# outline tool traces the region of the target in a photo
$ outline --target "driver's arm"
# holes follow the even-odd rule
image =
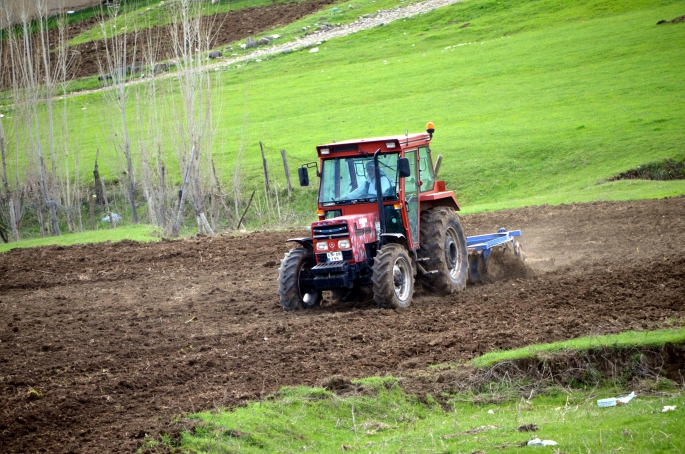
[[[364,182],[358,186],[358,188],[351,192],[347,194],[344,198],[344,199],[351,200],[359,198],[367,194],[366,187],[367,187],[367,183],[366,181]]]

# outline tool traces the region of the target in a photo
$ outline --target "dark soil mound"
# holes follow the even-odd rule
[[[685,160],[679,161],[669,159],[661,162],[645,164],[617,175],[606,181],[612,181],[628,179],[661,180],[676,180],[685,179]]]
[[[685,15],[681,16],[680,16],[668,21],[664,20],[657,22],[657,26],[658,25],[669,23],[674,23],[685,22]]]

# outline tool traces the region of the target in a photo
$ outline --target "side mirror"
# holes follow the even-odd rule
[[[305,167],[299,167],[298,170],[298,174],[300,186],[309,186],[309,182],[308,169]]]
[[[409,159],[407,158],[399,158],[398,161],[398,169],[399,177],[402,178],[409,177],[411,174]]]

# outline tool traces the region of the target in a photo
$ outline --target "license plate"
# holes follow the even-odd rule
[[[328,262],[341,261],[343,260],[343,257],[342,252],[328,252],[327,255],[327,260]]]

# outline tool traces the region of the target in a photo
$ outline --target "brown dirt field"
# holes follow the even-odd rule
[[[333,0],[311,0],[295,3],[280,3],[261,7],[241,9],[207,17],[207,26],[213,31],[211,47],[214,48],[251,37],[257,37],[262,33],[279,26],[287,25],[319,10],[326,5],[333,3]],[[130,66],[143,65],[143,60],[146,56],[148,43],[152,43],[156,50],[156,61],[162,61],[174,57],[171,47],[169,25],[140,31],[137,37],[133,34],[127,34],[127,49],[129,49],[129,58],[133,59],[133,49],[136,48],[136,62],[128,62]],[[74,61],[70,77],[78,78],[100,74],[100,62],[105,69],[107,60],[104,41],[100,40],[70,47]],[[90,20],[68,26],[66,34],[68,41],[83,31],[98,25],[97,17]],[[0,74],[0,87],[9,87],[11,83],[10,68],[3,68]],[[58,42],[58,29],[50,31],[50,42],[54,43]],[[1,56],[9,61],[9,50],[5,46],[0,49]]]
[[[376,309],[370,302],[335,306],[325,299],[322,309],[293,313],[282,312],[276,296],[278,263],[290,246],[283,241],[306,232],[264,232],[241,236],[223,236],[144,244],[132,242],[13,250],[0,256],[0,452],[132,452],[144,437],[177,430],[171,419],[184,413],[240,404],[247,399],[258,399],[285,385],[316,384],[336,373],[355,378],[380,374],[406,375],[438,363],[466,360],[486,351],[590,335],[660,328],[675,319],[682,325],[685,315],[685,197],[659,200],[535,207],[463,217],[466,235],[495,231],[499,227],[524,230],[521,243],[532,263],[555,264],[555,270],[527,280],[512,280],[467,288],[464,292],[441,298],[418,294],[410,308],[403,312]]]
[[[282,3],[254,8],[247,8],[220,14],[208,16],[206,21],[208,29],[212,30],[212,41],[209,47],[214,48],[251,37],[256,37],[260,34],[275,27],[289,24],[317,11],[327,4],[333,3],[333,0],[311,0],[295,3]],[[129,58],[133,58],[132,50],[136,47],[136,57],[137,61],[130,66],[143,65],[146,54],[148,41],[156,47],[156,61],[163,61],[175,57],[174,53],[171,47],[170,26],[163,26],[140,31],[137,38],[132,34],[127,34],[127,48],[131,50]],[[107,62],[104,41],[98,41],[78,45],[72,47],[80,53],[80,63],[75,77],[81,77],[98,74],[99,70],[98,61]]]

